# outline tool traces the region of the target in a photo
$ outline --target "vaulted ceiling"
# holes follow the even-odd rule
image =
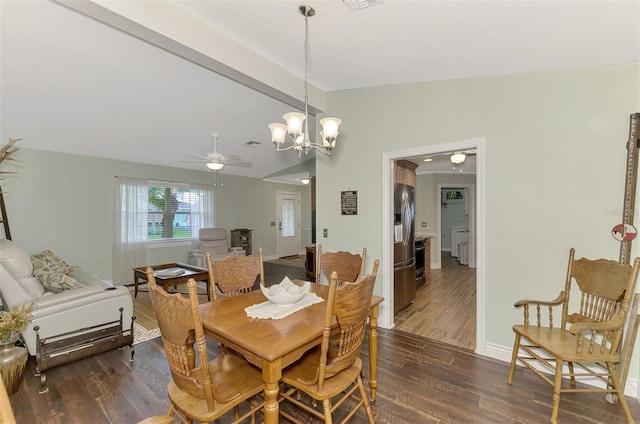
[[[204,155],[213,150],[211,132],[220,132],[218,150],[254,163],[251,168],[225,167],[227,174],[264,178],[301,162],[293,152],[275,153],[267,126],[271,122],[281,122],[283,114],[302,104],[304,68],[303,53],[304,19],[298,12],[298,1],[156,1],[142,2],[0,1],[1,44],[0,141],[21,137],[23,147],[194,169],[206,169],[202,163],[189,162],[189,153]],[[640,62],[640,3],[636,1],[385,1],[354,13],[340,0],[307,1],[317,12],[310,20],[310,60],[309,81],[318,99],[311,104],[322,112],[324,91],[426,81],[445,80]],[[124,16],[117,30],[105,16],[118,13],[111,9],[130,6],[140,13]],[[180,32],[181,40],[167,30]]]

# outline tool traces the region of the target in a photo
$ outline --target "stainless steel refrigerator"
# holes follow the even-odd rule
[[[414,220],[415,216],[414,203],[414,187],[400,183],[395,183],[394,192],[394,314],[410,305],[415,299],[416,286],[415,275],[415,267]]]

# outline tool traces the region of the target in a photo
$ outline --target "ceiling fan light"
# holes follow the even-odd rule
[[[214,170],[221,170],[224,166],[224,164],[217,162],[209,162],[205,164],[209,169]]]
[[[459,164],[464,162],[466,158],[466,156],[464,153],[460,152],[455,152],[451,157],[450,159],[453,164]]]

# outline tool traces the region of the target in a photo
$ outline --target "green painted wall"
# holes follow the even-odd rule
[[[521,320],[521,311],[513,309],[513,302],[522,298],[554,298],[562,287],[569,248],[575,247],[579,256],[618,259],[619,245],[610,235],[611,228],[621,221],[629,115],[640,111],[640,65],[623,65],[462,80],[421,83],[329,92],[327,113],[341,118],[340,139],[334,155],[329,159],[322,157],[316,160],[318,215],[318,229],[329,228],[329,238],[318,238],[326,250],[369,248],[369,258],[382,258],[383,248],[383,187],[389,176],[383,176],[383,154],[417,148],[480,138],[486,138],[485,236],[478,248],[484,250],[484,276],[486,283],[486,344],[507,347],[513,344],[512,324]],[[346,217],[339,214],[339,190],[358,189],[359,215]],[[392,264],[382,262],[375,290],[381,294],[383,285],[391,285],[384,270]],[[640,247],[636,242],[632,254],[638,256]],[[632,378],[638,378],[637,363]]]
[[[114,210],[115,176],[123,176],[206,184],[213,184],[213,173],[197,171],[27,149],[22,149],[13,156],[22,162],[5,164],[2,171],[16,171],[16,175],[8,176],[1,184],[5,197],[13,241],[33,254],[49,248],[71,264],[78,265],[104,279],[111,280],[111,268]],[[263,247],[265,257],[276,257],[276,227],[270,227],[270,221],[276,221],[277,211],[276,195],[278,191],[301,193],[301,248],[311,243],[310,187],[267,182],[256,179],[224,175],[224,186],[218,176],[215,197],[215,225],[226,229],[245,228],[252,229],[253,253],[257,253],[258,247]],[[181,261],[185,262],[192,247],[192,242],[182,242],[170,247],[155,247],[147,249],[145,265]]]

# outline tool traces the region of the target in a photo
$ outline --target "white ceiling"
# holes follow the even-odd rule
[[[275,153],[267,126],[293,107],[52,1],[4,1],[0,1],[1,46],[0,84],[0,142],[5,143],[10,138],[24,138],[20,146],[32,148],[203,170],[205,165],[190,162],[187,153],[204,154],[212,150],[211,131],[220,132],[218,150],[254,162],[251,168],[225,167],[227,174],[264,178],[301,162],[293,152]],[[310,83],[325,91],[413,82],[465,78],[640,62],[640,3],[636,1],[386,1],[379,5],[352,13],[339,0],[306,1],[317,10],[310,22]],[[262,56],[299,78],[304,75],[302,47],[304,20],[297,10],[300,1],[186,1],[168,1],[175,17],[186,12],[247,47],[250,54]],[[243,144],[251,140],[263,143],[251,149]]]

